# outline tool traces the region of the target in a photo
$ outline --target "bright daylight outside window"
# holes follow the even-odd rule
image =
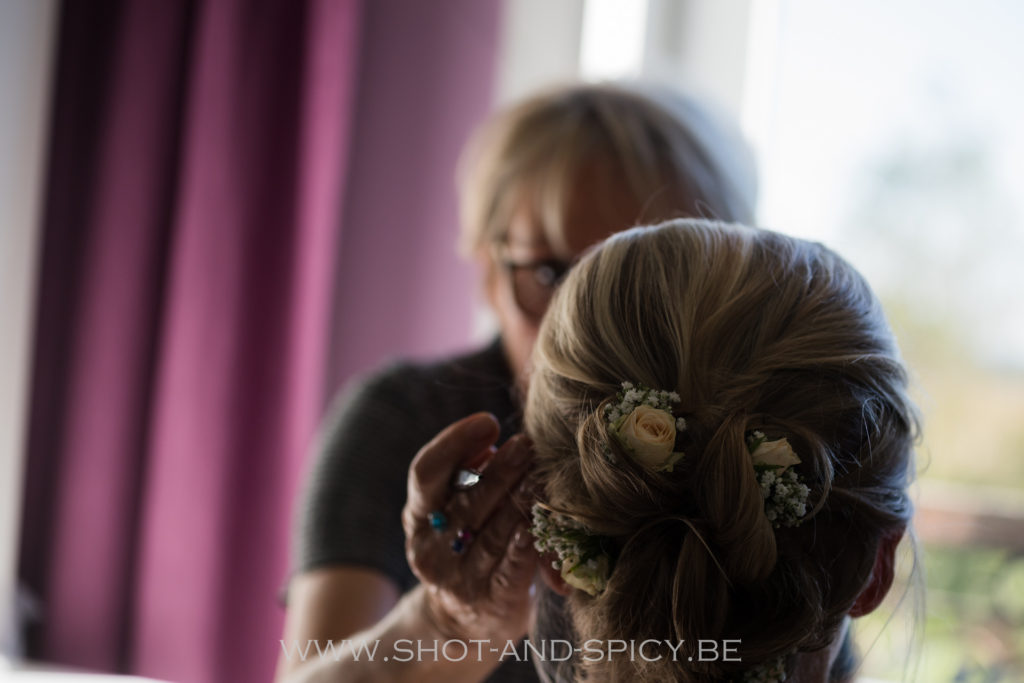
[[[691,54],[685,65],[699,92],[738,90],[701,50],[727,43],[746,56],[742,120],[759,159],[761,225],[825,242],[853,261],[881,295],[909,365],[924,418],[924,440],[920,447],[917,527],[923,544],[925,617],[920,618],[905,576],[881,610],[858,622],[857,642],[867,658],[859,676],[894,681],[1024,681],[1024,307],[1020,299],[1024,283],[1024,90],[1022,86],[1024,4],[1011,0],[859,0],[733,0],[713,7],[710,0],[670,8],[658,0],[623,3],[587,0],[580,66],[584,78],[665,77],[644,55],[653,28],[664,36],[664,15],[684,18],[674,49]],[[749,18],[749,31],[707,20],[724,12]]]
[[[1020,297],[1024,287],[1024,90],[1020,86],[1024,49],[1019,32],[1024,23],[1024,4],[1006,0],[920,2],[909,0],[784,0],[755,5],[751,30],[745,121],[760,158],[761,192],[760,218],[764,225],[824,241],[851,259],[879,291],[912,371],[924,420],[917,524],[924,547],[927,616],[916,626],[924,641],[921,659],[911,661],[905,678],[923,681],[1024,681],[1024,309]],[[857,641],[869,654],[862,675],[900,681],[907,656],[910,605],[903,604],[888,624],[893,605],[864,620]]]

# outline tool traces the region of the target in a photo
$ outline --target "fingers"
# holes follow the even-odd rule
[[[531,454],[529,440],[520,434],[509,440],[490,460],[484,474],[476,485],[466,491],[449,492],[450,498],[444,509],[454,523],[475,530],[480,530],[488,519],[517,487],[529,466]]]
[[[443,508],[450,494],[450,483],[454,472],[460,464],[470,460],[478,460],[498,438],[500,429],[495,417],[487,413],[477,413],[451,425],[440,433],[420,450],[411,463],[408,482],[407,512],[416,517],[424,517],[431,511]]]
[[[453,491],[449,479],[444,479],[444,495],[448,503],[427,502],[429,511],[442,510],[447,520],[447,529],[440,533],[431,528],[427,518],[429,513],[416,514],[414,505],[407,505],[403,517],[407,538],[407,557],[414,572],[421,581],[447,586],[465,599],[486,592],[492,570],[501,560],[518,525],[525,522],[522,481],[529,467],[531,452],[529,440],[522,436],[515,436],[492,456],[480,481],[467,491]],[[465,529],[475,537],[462,543],[466,551],[454,552],[453,545],[458,531]],[[418,488],[422,477],[414,475],[410,477],[410,496]]]
[[[489,576],[507,552],[508,544],[520,526],[528,521],[522,510],[522,506],[515,498],[507,497],[481,528],[475,540],[466,553],[465,564],[471,574],[477,576]]]
[[[403,512],[407,558],[414,573],[427,588],[445,615],[472,632],[518,635],[525,629],[530,610],[530,591],[537,563],[527,512],[529,492],[525,478],[530,466],[532,447],[526,436],[514,436],[498,450],[493,449],[499,430],[495,418],[483,412],[456,423],[440,433],[418,453],[411,466],[408,481],[408,500]],[[452,483],[454,471],[460,467],[474,467],[483,471],[480,480],[467,490],[455,490]],[[436,530],[428,520],[430,513],[440,511],[448,520]]]
[[[528,599],[528,592],[533,582],[539,556],[533,544],[533,538],[529,532],[529,524],[521,522],[514,531],[506,547],[506,551],[490,577],[492,599],[503,604],[513,604]]]

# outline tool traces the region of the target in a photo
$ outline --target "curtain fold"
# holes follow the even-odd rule
[[[133,672],[176,681],[268,681],[277,652],[282,617],[275,595],[287,570],[288,530],[296,481],[322,405],[335,262],[359,62],[362,3],[357,0],[166,2],[104,0],[66,3],[62,11],[35,359],[21,565],[22,580],[42,599],[41,623],[30,641],[31,653],[46,660],[103,670]]]
[[[480,289],[471,268],[459,259],[455,249],[458,222],[453,169],[471,128],[485,117],[490,105],[502,4],[500,0],[438,0],[431,2],[375,0],[367,5],[356,116],[358,134],[352,144],[352,167],[359,170],[350,180],[344,218],[329,380],[334,389],[354,374],[396,355],[433,356],[452,349],[453,344],[465,347]]]
[[[39,657],[112,671],[124,666],[134,572],[134,542],[147,426],[166,263],[165,248],[172,230],[167,210],[172,206],[178,182],[176,161],[190,16],[189,5],[164,4],[133,12],[124,2],[67,3],[62,10],[40,285],[21,562],[26,583],[44,599],[41,627],[29,644]]]
[[[472,272],[454,256],[453,162],[470,129],[489,105],[501,0],[216,0],[65,0],[61,14],[41,262],[19,575],[42,605],[29,639],[30,656],[48,661],[188,683],[227,683],[271,680],[284,616],[276,596],[287,574],[294,500],[324,404],[343,379],[390,356],[433,353],[465,343],[469,331]]]
[[[265,680],[278,650],[254,644],[277,644],[281,620],[267,616],[286,570],[291,497],[302,456],[319,417],[340,196],[355,84],[360,6],[352,2],[223,2],[199,4],[191,95],[186,109],[181,175],[189,181],[180,187],[165,309],[154,389],[153,421],[147,445],[150,463],[142,484],[141,516],[147,525],[140,537],[132,642],[133,669],[182,680]],[[199,653],[191,665],[165,644],[170,636],[184,652]]]

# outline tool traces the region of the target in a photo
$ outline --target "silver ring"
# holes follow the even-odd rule
[[[453,480],[453,487],[459,491],[464,491],[473,487],[479,483],[482,475],[478,470],[468,468],[464,468],[457,471]]]

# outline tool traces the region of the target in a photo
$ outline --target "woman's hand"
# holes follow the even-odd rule
[[[492,641],[483,647],[504,647],[506,641],[520,638],[527,630],[531,607],[531,588],[538,559],[529,532],[529,502],[522,483],[532,456],[527,438],[516,435],[498,450],[493,449],[500,430],[493,416],[481,412],[451,425],[420,450],[410,467],[407,502],[403,512],[407,558],[414,573],[424,585],[426,616],[445,638]],[[457,490],[452,483],[457,470],[469,467],[483,471],[478,483],[465,490]],[[444,523],[430,523],[432,513],[442,513]],[[471,540],[458,542],[460,531],[469,533]]]

